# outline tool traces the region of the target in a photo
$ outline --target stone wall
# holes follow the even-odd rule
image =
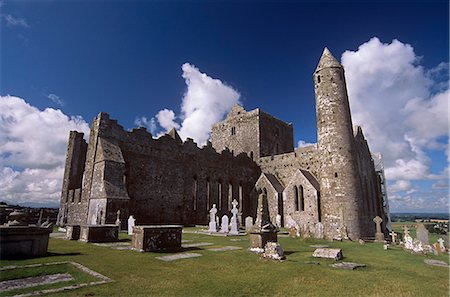
[[[68,222],[79,222],[84,218],[83,216],[86,212],[87,203],[82,198],[81,194],[82,182],[84,169],[86,158],[87,144],[83,137],[85,134],[74,131],[70,131],[66,156],[65,169],[61,194],[60,205],[58,216],[58,224],[64,224]]]
[[[227,149],[218,154],[209,143],[201,149],[190,139],[182,143],[178,136],[174,137],[167,135],[155,139],[143,128],[127,132],[114,120],[110,120],[108,114],[102,113],[94,121],[92,127],[83,187],[83,198],[89,201],[87,223],[114,223],[119,209],[123,225],[128,215],[134,215],[137,224],[165,224],[169,223],[186,224],[207,224],[208,214],[213,203],[217,204],[218,215],[229,214],[232,200],[237,199],[243,217],[253,214],[255,200],[253,188],[261,169],[245,154],[234,155]]]
[[[272,116],[257,109],[247,112],[241,105],[235,105],[225,120],[216,124],[212,128],[211,140],[214,148],[219,152],[227,148],[234,154],[244,153],[254,160],[258,160],[260,157],[280,154],[293,151],[294,147],[293,142],[293,130],[292,125],[277,119]]]

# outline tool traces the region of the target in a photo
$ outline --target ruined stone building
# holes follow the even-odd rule
[[[137,224],[207,224],[209,211],[213,204],[217,205],[218,215],[229,214],[232,200],[236,199],[239,203],[240,218],[255,215],[258,192],[266,192],[268,199],[270,216],[273,223],[279,213],[283,225],[293,220],[300,226],[304,236],[315,236],[320,225],[326,238],[372,238],[376,228],[372,220],[377,215],[383,219],[384,233],[389,219],[386,209],[387,203],[380,172],[375,170],[371,153],[361,128],[352,125],[343,66],[325,49],[313,76],[316,101],[318,143],[307,147],[294,148],[293,125],[284,122],[258,109],[247,111],[240,105],[234,106],[225,119],[212,127],[211,141],[201,148],[189,138],[183,142],[174,129],[156,140],[144,127],[127,131],[105,113],[101,113],[93,120],[88,145],[83,138],[83,134],[75,131],[70,132],[58,221],[62,224],[114,224],[119,209],[123,229],[130,214],[136,218]]]

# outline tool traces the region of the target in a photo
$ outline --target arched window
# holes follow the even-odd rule
[[[253,161],[254,154],[253,156],[253,151],[251,151],[250,153],[250,157]]]
[[[299,211],[299,195],[297,186],[294,186],[294,197],[295,211]]]
[[[320,83],[321,81],[320,75],[318,75],[317,78],[317,82]]]
[[[304,190],[302,185],[301,184],[299,188],[300,204],[300,210],[303,211],[305,210],[304,205]]]

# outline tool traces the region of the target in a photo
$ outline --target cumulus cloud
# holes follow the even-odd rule
[[[442,79],[448,82],[448,77],[442,77],[442,70],[446,67],[445,63],[427,71],[420,63],[420,58],[416,55],[412,46],[393,39],[392,43],[383,43],[377,38],[373,38],[360,46],[357,51],[346,51],[342,56],[342,62],[345,69],[350,103],[354,123],[362,126],[365,134],[373,151],[379,151],[383,153],[386,170],[386,178],[396,180],[410,180],[440,178],[430,170],[431,160],[426,150],[432,149],[445,151],[446,143],[441,141],[442,137],[448,138],[448,101],[449,95],[448,84],[442,84]],[[446,85],[446,89],[441,88]]]
[[[10,14],[2,14],[1,17],[5,22],[8,27],[17,27],[30,28],[30,26],[24,18],[19,18],[15,17]]]
[[[9,96],[0,96],[0,199],[13,203],[58,203],[60,194],[68,136],[70,130],[76,130],[85,133],[86,138],[89,133],[88,124],[79,116],[67,116],[62,111],[51,108],[40,110],[32,106],[20,97]]]
[[[161,128],[167,131],[173,128],[177,129],[182,139],[191,138],[200,145],[204,145],[209,138],[212,125],[217,122],[223,119],[235,104],[239,103],[240,94],[236,90],[222,82],[221,80],[212,78],[198,69],[193,65],[186,63],[182,65],[182,76],[184,79],[187,87],[182,99],[181,108],[181,112],[178,117],[173,110],[165,109],[158,112],[150,121],[156,121]]]
[[[155,116],[159,124],[166,132],[171,130],[173,128],[178,129],[181,127],[180,126],[175,120],[176,117],[174,112],[172,110],[164,109],[158,112]]]

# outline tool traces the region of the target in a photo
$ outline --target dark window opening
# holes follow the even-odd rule
[[[300,196],[299,194],[300,198],[300,210],[303,211],[304,211],[304,191],[303,186],[300,186],[299,188]]]
[[[236,129],[237,128],[233,127],[231,129],[231,135],[235,135],[236,133]]]
[[[294,186],[294,199],[295,207],[295,211],[299,211],[299,195],[297,186]]]
[[[338,173],[336,171],[334,175],[335,177],[336,179],[338,177]]]
[[[317,200],[318,216],[318,221],[321,222],[321,206],[320,191],[317,191]]]
[[[318,75],[317,78],[317,82],[320,83],[321,81],[320,75]]]

